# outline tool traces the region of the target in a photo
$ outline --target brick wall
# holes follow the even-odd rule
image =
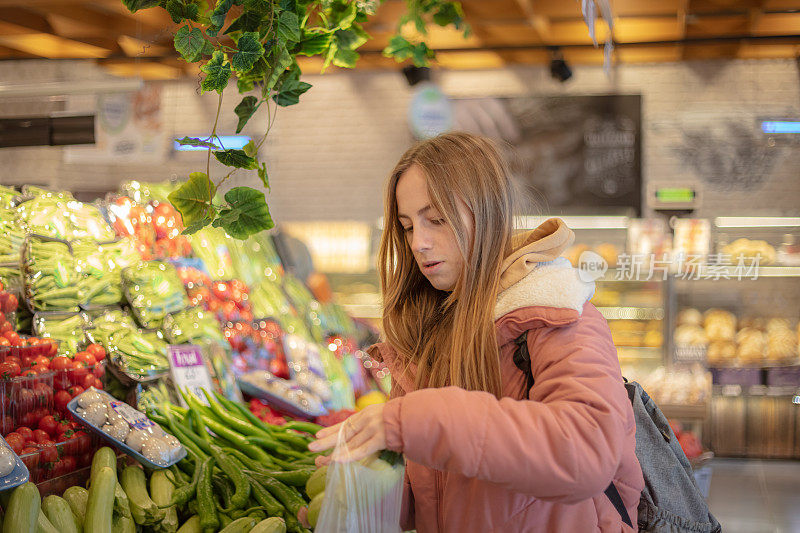
[[[800,150],[779,146],[770,147],[753,134],[758,117],[800,117],[800,82],[795,61],[763,60],[621,66],[610,80],[599,67],[575,66],[573,79],[564,85],[553,81],[544,67],[517,67],[491,71],[458,71],[438,73],[437,79],[446,94],[456,97],[568,94],[641,93],[643,97],[643,174],[646,183],[690,182],[703,189],[704,203],[699,216],[755,214],[796,214],[800,211]],[[405,121],[410,90],[399,72],[349,72],[304,77],[315,86],[302,99],[300,106],[282,108],[262,154],[269,164],[272,188],[268,199],[277,221],[341,219],[374,220],[381,215],[382,190],[387,173],[412,140]],[[38,147],[0,150],[0,184],[34,183],[77,190],[115,189],[120,181],[133,178],[153,180],[182,176],[205,165],[204,155],[197,153],[173,153],[164,165],[110,164],[64,164],[62,148]],[[169,133],[178,135],[206,133],[212,124],[216,95],[198,96],[195,81],[163,83],[164,120]],[[5,83],[99,79],[107,75],[89,63],[65,61],[0,62],[0,80]],[[94,101],[90,95],[48,98],[0,100],[0,117],[61,111],[91,109]],[[702,164],[692,165],[687,149],[702,157],[711,147],[720,156],[716,163],[745,180],[736,187],[711,183]],[[232,109],[239,100],[232,91],[226,98],[220,131],[233,132]],[[256,176],[240,173],[231,178],[231,186],[256,183]],[[247,129],[255,136],[267,119],[261,110]],[[697,146],[690,135],[712,140],[708,146]],[[741,154],[757,145],[760,154]]]

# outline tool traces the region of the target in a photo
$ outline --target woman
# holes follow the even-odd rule
[[[384,306],[383,323],[386,341],[369,352],[389,365],[393,378],[391,399],[384,405],[367,407],[344,423],[350,461],[387,448],[404,454],[407,462],[402,528],[428,532],[632,532],[603,491],[613,482],[634,525],[643,480],[635,452],[635,425],[607,322],[589,301],[595,285],[584,282],[561,254],[575,238],[560,219],[550,219],[531,232],[512,237],[512,193],[507,171],[495,146],[484,138],[454,132],[421,143],[406,152],[390,176],[385,203],[385,224],[379,259]],[[525,333],[534,383],[528,391],[526,374],[514,365],[515,340]],[[310,449],[320,451],[335,447],[339,426],[320,431]]]

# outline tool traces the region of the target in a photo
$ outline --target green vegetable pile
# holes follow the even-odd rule
[[[163,328],[168,340],[173,344],[195,344],[204,345],[210,341],[216,342],[224,345],[228,345],[219,323],[213,314],[198,307],[193,307],[169,315],[164,319]]]
[[[146,328],[161,328],[164,317],[168,314],[185,308],[189,303],[182,283],[173,266],[168,263],[156,261],[142,262],[135,266],[123,270],[123,283],[129,303],[140,325]]]
[[[24,255],[23,266],[26,297],[33,311],[78,311],[80,300],[78,292],[78,281],[79,277],[75,267],[75,262],[69,245],[62,241],[54,241],[31,236],[27,241]]]
[[[60,341],[58,352],[59,355],[72,355],[80,351],[80,346],[85,342],[85,328],[88,327],[87,317],[82,313],[38,313],[34,316],[33,323],[34,333],[39,336],[44,337],[48,337]]]

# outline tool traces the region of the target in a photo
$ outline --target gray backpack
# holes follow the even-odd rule
[[[646,533],[721,533],[721,525],[711,513],[696,483],[689,463],[665,416],[638,383],[625,381],[625,387],[632,405],[636,424],[636,454],[642,470],[645,483],[638,506],[638,531]],[[526,375],[528,391],[534,384],[527,344],[527,331],[515,340],[518,347],[514,355],[514,364]],[[631,519],[613,482],[603,491],[619,513],[624,523],[633,527]]]

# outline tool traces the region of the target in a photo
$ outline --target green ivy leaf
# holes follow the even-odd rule
[[[341,15],[335,29],[341,29],[345,30],[349,29],[355,20],[358,12],[357,2],[349,2],[347,6]]]
[[[176,142],[181,145],[187,145],[197,147],[205,147],[214,149],[218,149],[220,147],[212,142],[208,141],[198,138],[193,138],[188,136],[181,139],[176,139]]]
[[[217,219],[212,224],[216,227],[221,227],[231,236],[238,239],[244,239],[251,235],[270,229],[274,226],[265,197],[264,193],[248,187],[234,187],[224,195],[229,207],[221,210]]]
[[[250,79],[245,79],[241,78],[237,80],[237,88],[240,94],[252,91],[255,87],[254,80]]]
[[[215,8],[212,13],[211,18],[211,24],[217,28],[221,28],[224,24],[228,13],[230,9],[233,5],[233,0],[218,0]]]
[[[214,90],[220,93],[224,90],[227,85],[231,72],[231,66],[226,62],[224,53],[218,50],[213,53],[211,60],[201,67],[202,72],[207,73],[201,84],[201,92],[205,92]]]
[[[261,180],[265,188],[272,190],[269,183],[269,178],[267,172],[266,164],[262,163],[258,170],[258,176]]]
[[[301,47],[298,53],[300,55],[311,56],[321,54],[327,50],[330,46],[332,41],[332,34],[328,33],[310,33],[305,35],[301,43]]]
[[[245,32],[240,37],[237,44],[238,48],[238,52],[231,57],[231,65],[234,70],[241,72],[246,72],[250,70],[258,59],[263,56],[264,50],[263,45],[258,41],[258,32]]]
[[[301,36],[299,24],[299,19],[296,13],[292,11],[285,11],[281,13],[278,23],[278,33],[279,37],[286,41],[297,42],[301,41]]]
[[[161,0],[122,0],[123,5],[131,12],[134,13],[139,10],[158,6],[161,4]]]
[[[357,51],[338,48],[333,58],[333,64],[340,67],[347,68],[354,68],[358,59],[360,56]]]
[[[192,229],[196,231],[211,222],[215,214],[215,209],[211,204],[216,188],[207,175],[202,172],[194,172],[189,175],[189,179],[177,189],[168,195],[168,200],[180,213],[186,230]]]
[[[439,9],[433,16],[433,21],[440,26],[445,27],[451,24],[457,29],[461,29],[464,17],[463,10],[459,4],[455,2],[447,2],[439,8]]]
[[[337,30],[334,35],[337,45],[340,49],[354,50],[367,42],[370,36],[363,28],[355,24],[348,30]]]
[[[192,28],[188,25],[184,25],[176,33],[174,39],[174,45],[176,50],[184,60],[191,63],[199,60],[202,54],[206,42],[200,29],[196,28]]]
[[[273,55],[273,69],[266,83],[266,89],[271,90],[277,83],[280,78],[293,63],[293,58],[284,45],[280,45]]]
[[[414,45],[400,35],[395,35],[390,40],[389,44],[383,51],[383,55],[387,57],[394,57],[396,61],[401,62],[412,57],[414,53]]]
[[[213,153],[216,159],[224,165],[232,167],[245,169],[249,170],[257,168],[257,164],[254,158],[249,156],[242,149],[228,149],[223,151],[214,151]]]
[[[293,77],[289,77],[281,85],[279,93],[273,96],[273,100],[280,106],[285,106],[283,107],[298,104],[300,95],[311,89],[312,85],[308,83],[300,81]]]
[[[250,11],[245,11],[238,18],[234,20],[224,33],[226,35],[236,31],[254,32],[258,30],[262,20],[263,15]]]
[[[298,10],[297,0],[280,0],[279,6],[281,10],[288,11],[297,12]]]
[[[191,2],[187,4],[185,0],[167,0],[165,8],[172,19],[176,24],[181,22],[185,19],[196,21],[198,20],[199,12],[199,7]]]
[[[205,41],[201,55],[203,56],[207,56],[211,57],[214,53],[215,49],[214,45],[209,41]]]
[[[242,149],[247,156],[255,158],[257,156],[258,148],[254,141],[251,139]]]
[[[239,119],[237,126],[236,133],[240,133],[243,128],[256,111],[260,105],[260,103],[256,97],[252,96],[245,96],[242,100],[233,110]]]
[[[213,213],[208,215],[185,227],[181,233],[185,235],[189,235],[193,234],[212,223],[215,217],[216,213],[216,209],[212,207],[211,210]]]

